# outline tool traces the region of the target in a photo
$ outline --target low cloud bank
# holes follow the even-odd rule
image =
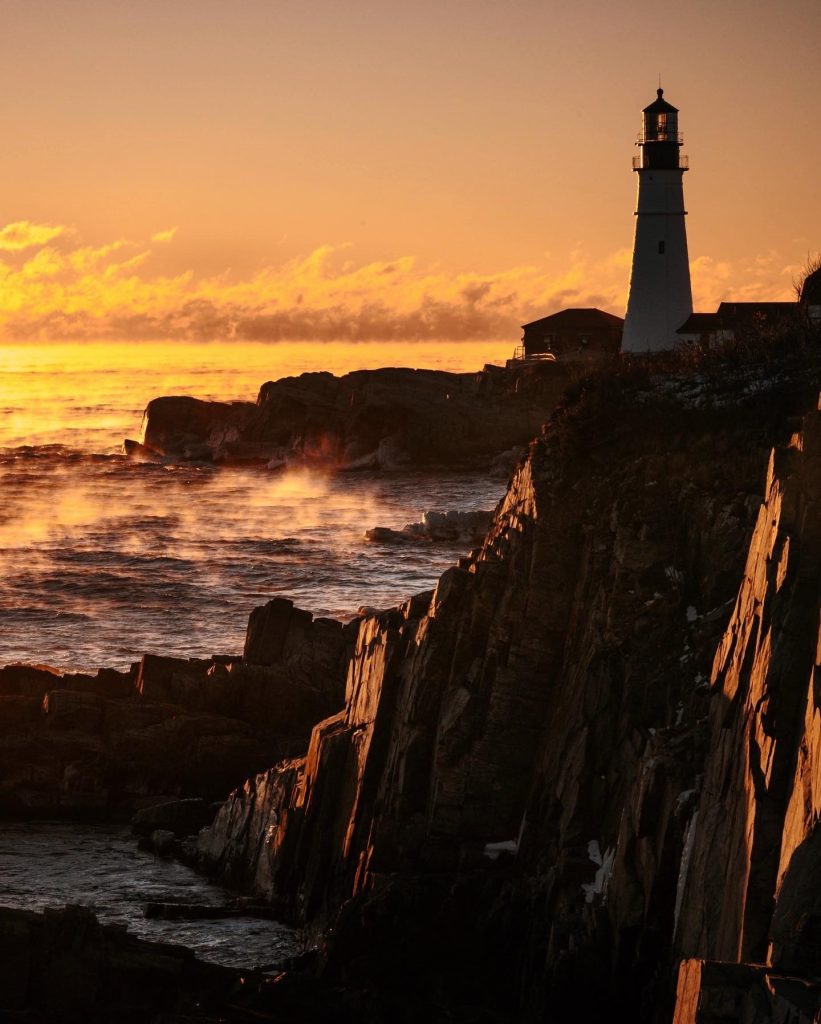
[[[440,268],[423,268],[411,257],[357,264],[347,246],[323,246],[304,257],[264,268],[241,280],[228,273],[201,278],[188,268],[170,277],[151,272],[151,257],[155,247],[173,245],[176,227],[156,232],[147,242],[119,239],[98,247],[82,245],[71,228],[21,221],[0,228],[0,338],[9,341],[54,340],[250,340],[259,341],[467,340],[517,336],[518,325],[568,306],[594,306],[623,314],[631,252],[625,248],[598,260],[581,251],[571,253],[561,274],[530,266],[511,267],[493,274],[447,273]],[[789,297],[794,267],[786,266],[778,253],[769,253],[740,267],[702,257],[692,263],[696,308],[712,309],[720,298],[757,299]]]

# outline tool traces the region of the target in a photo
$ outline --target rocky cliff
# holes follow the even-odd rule
[[[815,933],[812,848],[816,723],[812,683],[817,625],[814,490],[821,482],[814,449],[815,413],[803,425],[795,418],[818,392],[818,369],[770,368],[710,376],[631,373],[598,379],[558,410],[517,471],[482,546],[441,578],[434,592],[362,622],[347,673],[345,709],[315,726],[307,754],[261,774],[234,793],[200,841],[200,862],[213,874],[273,898],[322,939],[324,979],[375,994],[385,1020],[399,994],[412,1020],[597,1020],[619,1009],[635,1020],[670,1020],[680,956],[718,960],[774,956],[772,978],[807,968]],[[698,1006],[701,971],[687,966],[681,1005]],[[771,458],[771,445],[789,446]]]
[[[276,467],[291,463],[313,463],[344,469],[391,469],[439,466],[487,466],[495,456],[531,440],[566,386],[573,370],[556,363],[542,363],[509,370],[489,365],[477,374],[396,368],[356,371],[337,378],[329,373],[308,373],[263,384],[256,404],[208,402],[188,397],[161,397],[150,402],[145,413],[141,443],[126,441],[126,450],[134,454],[167,456],[232,463],[261,463]]]
[[[690,960],[680,970],[678,1022],[714,1020],[716,1004],[762,1019],[818,1020],[820,1004],[818,978],[821,973],[820,920],[819,745],[821,738],[818,683],[821,558],[821,414],[809,414],[786,447],[772,452],[765,489],[732,617],[718,647],[711,676],[712,697],[709,750],[685,868],[678,946]]]

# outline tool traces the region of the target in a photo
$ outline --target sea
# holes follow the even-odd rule
[[[192,920],[145,917],[144,909],[149,902],[230,909],[237,904],[235,895],[211,883],[182,864],[139,850],[127,827],[59,822],[0,822],[0,905],[38,911],[79,904],[93,910],[101,924],[122,926],[138,938],[156,942],[169,942],[191,948],[200,959],[233,967],[275,972],[279,963],[303,949],[298,931],[277,921],[246,916],[229,916]]]
[[[254,401],[262,382],[311,370],[347,371],[391,365],[472,371],[506,356],[505,346],[487,343],[339,344],[56,344],[0,345],[0,665],[18,662],[48,664],[67,671],[128,666],[147,652],[193,657],[241,653],[249,611],[278,595],[318,615],[349,619],[363,606],[387,607],[431,586],[443,570],[463,553],[461,546],[442,544],[397,545],[368,543],[365,531],[376,526],[399,528],[430,510],[494,508],[505,482],[479,473],[381,475],[131,461],[122,451],[124,437],[139,438],[146,402],[159,395],[191,395],[205,399]],[[300,948],[299,935],[281,923],[244,917],[188,922],[144,918],[147,901],[225,905],[232,897],[179,864],[139,851],[126,828],[53,822],[0,822],[0,905],[39,910],[76,902],[93,908],[103,922],[122,924],[141,937],[187,945],[203,958],[228,965],[268,969]]]
[[[263,381],[323,368],[338,373],[387,365],[408,365],[460,371],[477,369],[506,355],[499,344],[479,343],[166,344],[0,345],[0,663],[37,662],[68,670],[125,668],[147,651],[192,658],[241,652],[248,615],[255,606],[281,595],[318,615],[349,619],[363,606],[386,607],[428,587],[463,551],[457,546],[372,544],[364,533],[375,526],[399,528],[430,510],[494,508],[505,482],[478,473],[377,475],[296,469],[286,471],[130,460],[122,451],[123,438],[139,438],[145,404],[159,395],[191,395],[205,399],[254,401]]]

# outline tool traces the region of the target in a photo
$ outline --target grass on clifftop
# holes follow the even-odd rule
[[[713,348],[705,348],[697,345],[685,346],[670,351],[642,354],[622,354],[598,369],[580,374],[570,383],[562,401],[555,411],[561,418],[593,394],[617,404],[626,399],[643,404],[655,398],[692,408],[705,408],[743,403],[754,395],[773,390],[785,384],[806,384],[809,389],[821,389],[821,328],[809,324],[797,325],[793,323],[780,329],[741,332],[736,339]]]

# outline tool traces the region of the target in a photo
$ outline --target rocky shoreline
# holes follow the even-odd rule
[[[346,664],[358,627],[357,621],[345,625],[330,619],[315,619],[285,599],[276,599],[251,613],[244,654],[203,659],[183,659],[147,654],[126,673],[104,668],[95,674],[65,673],[43,666],[11,665],[0,669],[0,814],[17,817],[129,818],[141,806],[188,796],[217,801],[248,775],[285,756],[303,751],[315,721],[343,705]]]
[[[229,759],[208,794],[178,786],[171,795],[213,796],[230,779],[235,788],[202,832],[192,804],[143,811],[142,831],[214,878],[262,902],[305,929],[319,951],[284,973],[288,1003],[254,1005],[255,1020],[594,1021],[618,1015],[643,1023],[813,1022],[821,1015],[818,943],[818,696],[821,450],[820,367],[812,359],[754,370],[728,367],[720,374],[623,372],[585,381],[554,413],[519,465],[480,546],[443,574],[434,590],[342,627],[275,601],[252,614],[244,657],[201,664],[146,662],[125,678],[71,679],[47,692],[39,669],[6,669],[0,678],[23,721],[35,705],[87,709],[89,694],[104,705],[105,726],[120,698],[93,689],[132,687],[129,702],[175,707],[177,716],[230,715],[249,767]],[[31,779],[56,756],[38,732]],[[267,750],[246,748],[244,727],[275,741]],[[177,829],[170,817],[184,810],[191,818]]]
[[[388,471],[405,469],[498,467],[501,473],[511,469],[511,450],[528,444],[572,378],[572,371],[553,362],[508,369],[489,365],[477,374],[401,368],[356,371],[337,378],[329,373],[308,373],[263,384],[256,402],[208,402],[189,397],[161,397],[150,402],[145,411],[141,440],[125,440],[126,453],[139,458],[163,457],[228,464],[256,464],[275,469],[290,465],[317,465],[338,470],[367,470]]]

